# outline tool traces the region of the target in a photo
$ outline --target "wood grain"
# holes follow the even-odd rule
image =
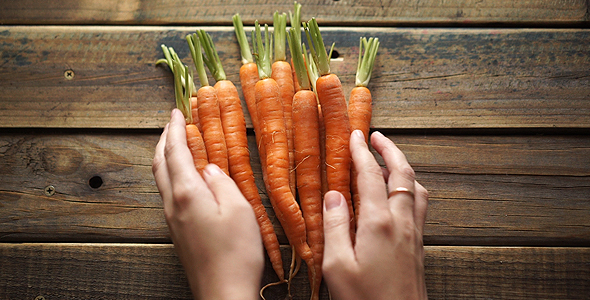
[[[0,276],[0,288],[5,299],[33,299],[38,296],[50,299],[191,299],[190,293],[183,270],[174,252],[172,245],[134,244],[7,244],[0,244],[0,262],[4,269]],[[450,247],[432,246],[425,248],[426,285],[430,299],[585,299],[590,291],[590,248]],[[309,299],[308,283],[304,267],[293,282],[292,290],[295,299]],[[283,299],[286,293],[286,286],[278,286],[267,290],[265,294],[268,300]],[[325,286],[321,294],[321,299],[329,299]],[[283,247],[284,259],[288,259],[288,247]],[[264,283],[274,280],[265,275]],[[267,264],[266,274],[273,272]]]
[[[335,42],[339,58],[332,61],[332,71],[340,76],[347,94],[352,90],[358,54],[358,37],[363,36],[378,36],[382,41],[370,86],[374,93],[373,128],[590,128],[590,47],[590,30],[512,29],[404,29],[370,28],[364,29],[326,28],[323,34],[327,43]],[[160,44],[175,47],[186,64],[192,64],[184,36],[196,28],[174,27],[0,27],[2,59],[0,63],[0,127],[113,128],[161,128],[168,121],[168,113],[174,105],[171,73],[165,66],[155,66],[153,62],[162,57]],[[240,66],[239,54],[233,31],[227,27],[205,28],[212,34],[230,80],[239,83],[237,73]],[[73,71],[73,80],[65,79],[64,73]]]
[[[589,4],[585,0],[537,1],[486,0],[474,1],[440,1],[430,0],[426,1],[412,0],[382,2],[374,0],[347,1],[315,0],[298,0],[303,6],[303,18],[317,17],[320,22],[332,25],[430,25],[454,25],[471,26],[481,24],[573,24],[588,21],[587,9]],[[68,0],[54,1],[32,0],[4,1],[0,4],[0,23],[5,24],[132,24],[139,25],[170,24],[231,25],[231,16],[239,12],[246,23],[252,24],[257,19],[263,22],[272,22],[272,11],[292,11],[292,0],[279,3],[267,0],[218,2],[196,0],[188,1],[124,0],[82,1]]]
[[[389,135],[405,153],[418,175],[418,180],[430,190],[430,204],[425,235],[426,244],[479,245],[590,245],[590,168],[590,138],[586,136],[489,136]],[[19,131],[13,134],[0,134],[0,207],[0,241],[141,242],[168,242],[169,238],[160,200],[151,172],[151,161],[158,138],[158,133],[121,131],[72,133],[67,131],[50,134],[40,134],[35,131]],[[282,243],[287,243],[265,195],[254,140],[250,135],[251,160],[259,188]],[[100,187],[92,188],[89,180],[98,175],[103,182]],[[47,196],[43,190],[48,186],[55,187],[55,195]]]

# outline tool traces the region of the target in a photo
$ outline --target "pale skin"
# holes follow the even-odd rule
[[[350,148],[358,175],[359,192],[362,204],[359,216],[356,243],[352,244],[349,233],[348,208],[342,195],[332,190],[325,195],[324,210],[325,250],[323,264],[323,274],[333,299],[427,299],[424,277],[424,257],[422,239],[428,198],[427,191],[415,180],[413,171],[402,152],[388,138],[377,132],[371,136],[372,146],[384,159],[387,168],[381,169],[369,149],[360,130],[351,134]],[[195,299],[258,299],[264,263],[264,253],[258,226],[252,209],[233,181],[214,165],[208,165],[202,176],[193,168],[192,157],[186,144],[185,122],[181,112],[175,109],[170,122],[165,128],[157,145],[153,162],[153,173],[164,204],[164,212],[178,256],[184,268]],[[409,192],[399,192],[388,195],[387,191],[405,187]]]

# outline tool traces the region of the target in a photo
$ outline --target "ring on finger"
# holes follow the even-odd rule
[[[388,198],[390,198],[395,195],[401,193],[405,193],[409,195],[413,198],[414,196],[414,192],[413,192],[407,188],[403,187],[397,187],[397,188],[390,192],[389,191]]]

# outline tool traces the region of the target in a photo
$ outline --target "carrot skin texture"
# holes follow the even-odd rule
[[[370,90],[367,88],[362,86],[358,86],[353,88],[350,94],[348,109],[349,118],[351,129],[351,131],[357,130],[361,130],[365,137],[365,142],[369,143],[368,140],[372,115],[372,98]],[[353,164],[351,167],[351,187],[352,199],[355,212],[355,222],[358,222],[358,218],[360,207],[360,198],[358,192],[358,188],[356,179],[357,175]]]
[[[267,182],[266,167],[266,152],[262,140],[261,126],[258,117],[258,112],[255,95],[255,85],[260,80],[256,63],[248,63],[241,66],[239,72],[242,91],[252,123],[254,130],[262,169],[263,179],[265,183]]]
[[[229,177],[229,172],[227,148],[223,131],[222,122],[221,124],[219,105],[216,90],[211,86],[204,86],[198,89],[198,109],[199,119],[203,133],[203,137],[207,151],[209,162],[218,165]]]
[[[309,276],[312,293],[312,299],[319,299],[319,290],[322,278],[322,271],[321,266],[323,259],[324,243],[322,209],[321,174],[321,157],[318,107],[315,93],[309,90],[301,90],[295,94],[293,102],[294,143],[295,149],[297,184],[297,189],[304,217],[307,230],[307,242],[313,254],[314,259],[315,279],[310,269]]]
[[[195,124],[187,124],[186,127],[187,145],[190,151],[193,158],[194,165],[197,171],[202,175],[205,167],[208,163],[208,159],[206,150],[204,142],[201,134],[199,130]]]
[[[259,81],[259,77],[257,67],[255,63],[248,63],[241,66],[239,72],[240,80],[242,91],[253,126],[256,134],[257,134],[260,129],[259,126],[258,118],[256,106],[255,91],[255,84]]]
[[[195,96],[190,98],[191,106],[191,113],[193,121],[192,123],[196,125],[200,132],[202,132],[202,129],[200,125],[198,114],[198,99],[196,95]]]
[[[283,112],[288,140],[289,154],[289,161],[291,170],[290,177],[290,187],[294,195],[296,195],[296,178],[294,170],[295,164],[292,127],[293,126],[292,115],[292,103],[295,91],[293,77],[293,71],[290,64],[285,61],[275,61],[272,65],[272,71],[271,76],[277,83],[279,87],[281,103],[283,108]]]
[[[365,87],[358,86],[353,88],[350,94],[348,110],[351,131],[357,130],[361,130],[365,136],[365,140],[368,141],[371,120],[372,114],[372,98],[371,93],[369,89]]]
[[[289,186],[289,160],[287,138],[278,85],[273,78],[265,78],[256,83],[256,102],[258,110],[259,121],[262,126],[263,143],[266,148],[267,175],[269,188],[267,191],[276,215],[280,222],[290,243],[294,246],[298,255],[310,265],[313,265],[313,255],[306,241],[306,229],[301,210],[292,193]]]
[[[226,80],[222,80],[217,82],[214,86],[217,92],[219,103],[222,123],[228,152],[229,168],[230,175],[234,180],[242,193],[252,206],[261,231],[263,242],[266,249],[272,265],[280,280],[284,280],[284,272],[279,244],[273,225],[268,216],[265,208],[263,204],[255,182],[255,178],[250,163],[250,155],[248,147],[245,118],[243,112],[238,92],[234,84],[230,81]]]
[[[350,218],[351,238],[354,238],[354,214],[350,190],[351,156],[349,146],[350,135],[351,133],[346,102],[341,82],[336,74],[330,74],[319,77],[316,83],[316,87],[322,111],[326,137],[325,141],[328,189],[340,192],[346,200],[349,208]]]

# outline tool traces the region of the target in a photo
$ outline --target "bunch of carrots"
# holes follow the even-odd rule
[[[354,242],[357,215],[360,207],[349,147],[350,132],[359,128],[368,137],[372,111],[371,93],[367,87],[372,71],[379,43],[377,38],[361,38],[355,86],[347,102],[339,77],[330,72],[330,54],[326,50],[317,22],[313,17],[309,22],[300,22],[301,5],[295,2],[294,11],[289,13],[291,28],[287,30],[287,13],[274,13],[272,36],[267,25],[261,26],[256,20],[252,36],[252,52],[239,14],[234,15],[233,22],[243,64],[239,71],[241,90],[254,130],[267,196],[292,248],[293,258],[289,272],[285,274],[279,243],[272,223],[263,205],[250,162],[250,152],[248,148],[245,117],[242,110],[242,102],[236,86],[227,78],[211,36],[202,29],[186,37],[200,86],[195,88],[192,69],[182,63],[174,49],[161,45],[165,58],[158,60],[156,64],[165,63],[173,73],[176,104],[186,118],[187,140],[197,171],[202,172],[207,163],[215,163],[234,180],[254,210],[266,250],[279,281],[273,284],[288,283],[290,295],[290,282],[300,268],[301,259],[307,264],[312,299],[318,299],[322,275],[321,267],[324,247],[322,208],[323,195],[329,190],[337,190],[343,194],[349,206],[351,238]],[[209,83],[206,67],[216,82],[212,87]],[[304,31],[308,47],[301,40]],[[287,58],[287,46],[290,51],[290,62]]]

